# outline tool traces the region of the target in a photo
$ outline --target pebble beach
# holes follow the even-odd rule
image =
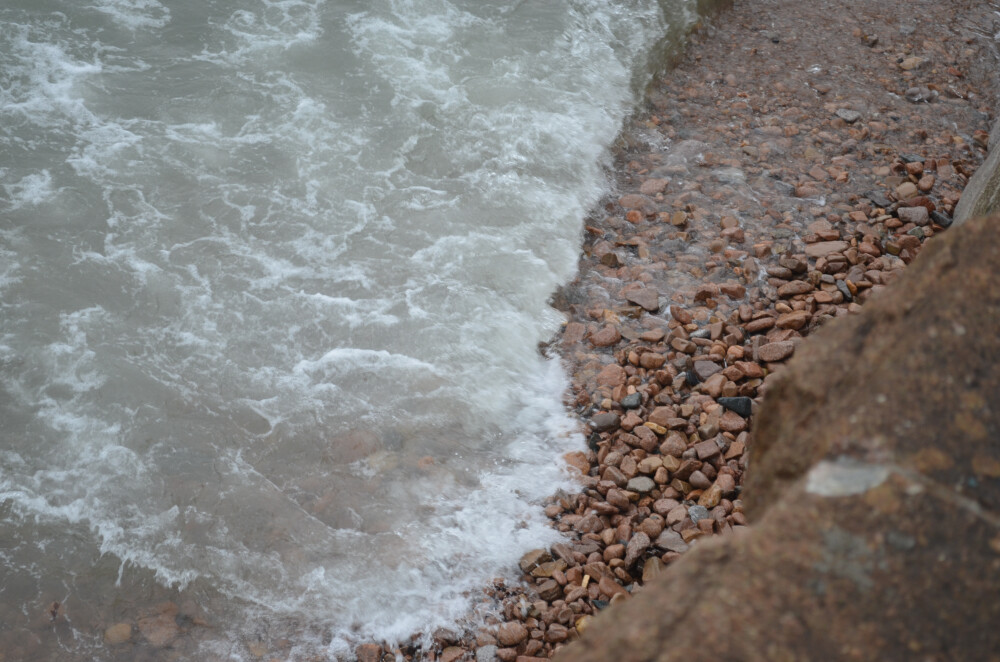
[[[930,3],[740,1],[697,28],[679,62],[650,85],[645,105],[628,122],[616,146],[615,191],[587,219],[578,277],[552,297],[568,322],[545,351],[561,355],[574,381],[566,403],[579,415],[588,445],[563,458],[581,485],[579,492],[552,495],[544,511],[567,541],[527,553],[520,561],[521,583],[495,581],[482,601],[488,617],[464,634],[438,631],[431,649],[392,649],[372,643],[357,648],[358,660],[415,659],[529,662],[549,658],[586,628],[601,626],[594,616],[640,591],[686,551],[708,536],[735,535],[748,524],[740,497],[748,465],[754,415],[773,375],[778,374],[812,331],[838,317],[849,316],[889,285],[936,235],[947,231],[963,188],[984,157],[997,93],[996,8],[987,2]]]
[[[603,627],[599,614],[641,592],[686,552],[712,536],[734,536],[750,525],[741,498],[754,444],[754,419],[771,382],[816,328],[857,312],[894,281],[936,236],[948,231],[963,190],[985,156],[1000,89],[1000,7],[993,0],[918,1],[736,0],[697,24],[684,49],[658,72],[612,147],[611,192],[584,218],[577,276],[552,295],[551,305],[566,318],[560,332],[538,351],[561,360],[572,383],[564,403],[578,420],[583,444],[559,459],[577,489],[557,491],[543,502],[544,514],[563,541],[524,553],[517,568],[496,568],[497,578],[475,595],[463,628],[415,633],[409,642],[366,641],[345,656],[363,662],[399,660],[537,662],[550,659],[587,629]],[[217,626],[196,602],[158,588],[139,608],[123,608],[91,629],[116,659],[185,659]],[[233,643],[225,659],[334,660],[333,652],[304,658],[298,642],[284,630]],[[30,622],[37,640],[0,654],[0,661],[42,658],[53,633],[69,640],[66,606],[45,598],[46,608]],[[698,595],[677,596],[694,604]]]

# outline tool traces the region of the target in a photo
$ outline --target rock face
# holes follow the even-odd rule
[[[955,211],[955,223],[964,223],[968,218],[1000,212],[1000,121],[996,121],[988,140],[989,153],[986,159],[969,182],[961,197]]]
[[[996,659],[1000,650],[1000,543],[1000,334],[1000,241],[999,218],[973,220],[928,243],[918,258],[885,294],[870,301],[859,315],[833,322],[804,343],[769,388],[757,421],[744,501],[752,526],[743,534],[701,541],[635,598],[602,614],[578,642],[563,649],[555,659],[587,661],[917,659]]]

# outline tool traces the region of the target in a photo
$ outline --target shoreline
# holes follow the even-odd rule
[[[912,7],[896,0],[873,8],[861,2],[805,7],[788,0],[737,1],[713,15],[690,39],[678,61],[650,85],[644,102],[623,128],[615,149],[616,192],[599,203],[587,219],[577,279],[553,295],[553,305],[568,317],[563,332],[548,345],[559,353],[573,382],[566,402],[586,427],[589,447],[564,457],[579,474],[580,493],[549,498],[545,513],[570,541],[527,553],[521,560],[522,582],[512,587],[499,581],[485,591],[496,605],[497,618],[470,624],[466,633],[437,632],[434,647],[387,650],[370,643],[357,648],[358,659],[367,662],[390,652],[416,659],[530,662],[551,657],[589,625],[596,612],[627,599],[704,536],[731,535],[748,524],[739,498],[752,446],[752,419],[769,382],[809,333],[832,319],[855,313],[915,258],[924,242],[947,229],[963,188],[986,154],[990,110],[1000,96],[992,68],[997,48],[968,27],[989,16],[990,3],[969,1],[957,7]]]

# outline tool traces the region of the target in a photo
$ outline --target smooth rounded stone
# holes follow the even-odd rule
[[[718,404],[729,410],[734,412],[745,418],[751,416],[752,412],[752,399],[744,396],[738,397],[721,397],[717,399]]]
[[[497,632],[497,639],[502,646],[509,647],[516,646],[526,640],[529,635],[528,631],[521,623],[515,622],[506,622],[501,625]]]
[[[838,290],[843,296],[845,301],[849,302],[853,301],[854,296],[850,289],[847,285],[843,280],[838,280],[835,284]]]
[[[565,641],[569,635],[568,629],[564,626],[558,623],[552,623],[547,627],[544,638],[548,643],[557,643]]]
[[[610,598],[613,597],[619,593],[624,593],[625,589],[618,583],[608,575],[602,575],[599,580],[598,584],[600,593]]]
[[[710,516],[708,508],[700,505],[690,506],[688,510],[688,515],[695,523]]]
[[[639,530],[646,534],[651,539],[657,538],[663,530],[665,523],[663,517],[657,514],[651,514],[650,516],[643,520],[639,526]]]
[[[912,223],[918,226],[924,226],[930,223],[930,215],[927,209],[922,206],[916,206],[914,207],[900,207],[897,211],[898,218],[905,223]]]
[[[638,305],[647,311],[651,312],[655,312],[659,310],[659,292],[653,288],[646,287],[628,291],[623,295],[626,300]]]
[[[646,494],[655,489],[656,485],[652,479],[646,476],[637,476],[637,477],[630,479],[627,484],[627,490],[641,494]]]
[[[606,325],[590,336],[590,343],[596,347],[606,347],[614,345],[621,340],[621,335],[619,330],[615,327],[611,325]]]
[[[909,181],[905,181],[897,186],[895,190],[896,195],[899,200],[906,200],[915,196],[918,195],[918,189],[916,185]]]
[[[686,551],[690,546],[685,542],[679,533],[671,529],[665,529],[657,538],[654,545],[661,550],[682,553]]]
[[[641,406],[641,393],[634,393],[628,395],[622,399],[620,403],[623,408],[628,409],[635,409]]]
[[[494,645],[487,645],[476,648],[475,657],[476,662],[496,662],[497,658],[497,653],[498,647]]]
[[[595,431],[600,432],[605,432],[617,429],[620,425],[620,419],[618,415],[612,412],[604,412],[594,415],[591,419],[591,424]]]
[[[706,475],[699,470],[692,472],[687,481],[694,487],[698,489],[707,489],[713,484]]]
[[[132,635],[132,627],[130,623],[121,622],[113,625],[107,628],[104,633],[104,638],[105,642],[111,645],[116,645],[124,643],[130,640]]]
[[[552,579],[548,579],[541,583],[536,589],[540,598],[550,602],[562,596],[563,594],[562,588],[559,583]]]
[[[775,326],[776,320],[774,317],[764,317],[748,322],[743,326],[747,333],[756,333],[768,330]]]
[[[628,510],[631,506],[631,502],[626,494],[617,488],[609,489],[606,495],[606,499],[608,503],[622,511]]]
[[[792,355],[794,351],[794,343],[791,341],[780,341],[761,346],[758,350],[758,355],[761,361],[770,362],[782,361]]]
[[[720,291],[729,298],[735,300],[743,299],[746,295],[746,290],[745,286],[735,283],[724,283],[720,285]]]
[[[670,306],[669,311],[672,317],[681,324],[689,324],[693,322],[693,315],[688,311],[678,306]]]
[[[713,484],[701,494],[698,501],[698,505],[704,507],[711,509],[718,505],[720,503],[722,496],[721,490],[717,486]]]
[[[717,363],[710,361],[694,361],[693,370],[701,382],[722,370],[722,367]]]
[[[640,357],[640,366],[648,370],[655,370],[661,368],[666,361],[666,357],[662,354],[654,352],[645,352]]]
[[[807,311],[801,310],[797,310],[779,316],[775,325],[781,329],[791,329],[796,330],[800,329],[808,323],[811,318],[811,314]]]
[[[615,387],[624,384],[627,378],[627,374],[622,366],[615,364],[610,364],[603,367],[595,378],[596,384],[601,385]]]
[[[852,124],[856,122],[860,119],[861,115],[859,112],[849,109],[842,108],[835,111],[836,116],[843,120],[848,124]]]
[[[786,283],[778,288],[778,295],[783,298],[787,298],[806,293],[812,291],[813,285],[807,281],[797,280]]]
[[[931,218],[937,225],[939,225],[944,228],[950,227],[952,223],[952,219],[944,213],[937,211],[933,211],[929,213]]]
[[[825,241],[806,245],[805,252],[807,256],[815,258],[824,257],[847,250],[850,246],[846,241]]]

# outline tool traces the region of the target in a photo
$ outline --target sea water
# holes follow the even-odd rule
[[[696,0],[48,0],[4,0],[0,5],[0,637],[9,659],[169,659],[197,654],[205,659],[249,659],[282,638],[285,656],[346,652],[358,640],[396,641],[452,623],[470,609],[479,588],[529,549],[558,539],[539,510],[538,500],[568,483],[555,458],[582,443],[561,401],[567,381],[559,362],[538,352],[563,321],[545,302],[576,268],[583,216],[604,190],[608,149],[647,80],[649,54],[665,36],[676,41],[696,18]],[[208,624],[196,641],[156,650],[136,632],[136,650],[103,642],[104,627],[119,621],[134,623],[167,598]]]

